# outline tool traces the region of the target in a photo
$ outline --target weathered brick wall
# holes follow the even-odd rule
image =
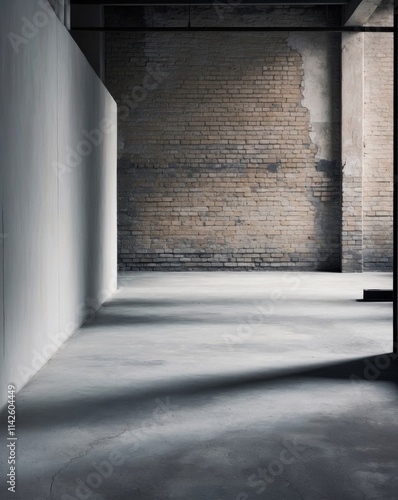
[[[120,33],[107,35],[107,86],[119,104],[118,226],[119,230],[119,263],[121,269],[279,269],[338,270],[340,265],[340,157],[339,142],[340,48],[338,35],[323,35],[316,40],[312,34],[301,34],[293,40],[288,33]],[[143,17],[137,20],[137,10],[107,8],[107,22],[111,25],[139,23],[168,24],[170,13],[165,9],[140,10]],[[286,22],[297,25],[297,9],[273,9],[267,20],[272,25],[283,14]],[[228,23],[226,16],[237,16],[233,21],[248,24],[249,18],[242,9],[230,9],[214,22]],[[315,10],[304,19],[309,25],[324,23],[324,12]],[[323,60],[328,67],[310,69],[311,56]],[[204,9],[200,14],[203,24],[215,16],[214,10]],[[265,24],[255,8],[251,23]],[[327,86],[312,98],[308,89]],[[333,77],[326,85],[322,78],[331,72]],[[199,11],[194,12],[195,23],[200,24]],[[178,9],[173,9],[173,16],[178,19]],[[326,110],[323,114],[317,111],[324,106]]]
[[[363,266],[364,270],[392,270],[393,264],[393,222],[392,218],[393,202],[392,190],[393,166],[393,35],[388,33],[365,33],[364,38],[364,154],[363,177]],[[393,25],[392,1],[382,3],[368,22],[369,25]]]

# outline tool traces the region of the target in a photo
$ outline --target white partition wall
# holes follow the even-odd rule
[[[0,164],[1,170],[0,264],[1,392],[0,407],[5,403],[7,384],[15,384],[18,390],[49,359],[67,337],[116,289],[116,104],[85,59],[68,32],[55,15],[46,1],[17,0],[2,3],[0,21],[1,52],[0,65]]]

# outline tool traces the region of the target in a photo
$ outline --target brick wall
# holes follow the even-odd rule
[[[393,35],[388,33],[365,33],[364,38],[364,149],[363,182],[363,264],[364,270],[392,270],[393,264],[393,222],[392,218],[393,200],[392,192],[393,164]],[[393,19],[392,12],[392,2],[383,2],[369,21],[368,25],[392,25]]]
[[[321,70],[331,76],[331,86],[313,97],[304,94],[311,84],[317,89],[318,68],[307,70],[304,53],[295,46],[314,47],[313,35],[300,34],[300,43],[291,43],[288,33],[118,33],[107,36],[107,86],[119,104],[118,224],[119,236],[119,264],[121,269],[273,269],[340,270],[340,239],[341,223],[339,130],[340,56],[339,36],[321,36],[313,50],[327,52],[329,66]],[[323,9],[311,9],[305,18],[300,9],[267,9],[267,17],[259,16],[259,9],[228,9],[222,12],[222,18],[212,9],[193,9],[191,20],[198,25],[213,24],[295,24],[319,25],[326,20]],[[105,11],[108,25],[175,25],[187,22],[180,9],[146,9],[110,8]],[[326,118],[317,116],[317,109],[333,100],[333,109]]]

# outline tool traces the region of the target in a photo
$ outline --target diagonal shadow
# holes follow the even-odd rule
[[[297,304],[301,303],[308,306],[309,299],[305,298],[301,299],[297,297],[292,298],[287,296],[283,296],[277,300],[265,295],[252,296],[246,297],[242,296],[236,297],[234,296],[225,298],[213,297],[207,297],[199,295],[195,298],[187,298],[181,297],[169,299],[168,298],[156,299],[132,298],[120,298],[110,299],[101,306],[101,310],[108,309],[126,307],[124,308],[160,307],[171,308],[169,307],[192,305],[191,306],[212,304],[229,305],[236,304],[241,305],[246,303],[254,308],[257,304],[262,305],[266,305],[270,303],[288,303],[293,302]],[[331,299],[330,297],[320,298],[311,297],[310,301],[311,305],[316,304],[345,305],[362,301],[362,299],[350,298],[335,298]],[[380,306],[386,305],[386,302],[367,302],[367,304],[373,305],[377,304]]]
[[[167,314],[158,311],[148,312],[146,314],[120,313],[110,313],[102,312],[86,323],[81,328],[80,335],[84,335],[85,331],[91,329],[98,327],[139,326],[182,324],[202,324],[206,323],[215,324],[234,324],[240,321],[243,323],[250,313],[242,314],[232,308],[224,313],[207,311],[205,315],[199,312],[195,315],[192,311],[179,313],[175,311]],[[268,322],[282,324],[288,322],[300,320],[303,324],[306,320],[314,322],[314,313],[308,314],[287,314],[288,313],[278,314],[273,312],[263,316],[262,324],[270,323]],[[347,315],[339,317],[335,316],[332,322],[335,324],[339,322],[346,324],[350,322],[354,323],[358,323],[358,314],[347,317]],[[389,319],[389,317],[381,313],[365,319],[367,323],[385,321]],[[321,322],[329,322],[328,318],[318,320]]]
[[[22,403],[19,408],[19,428],[27,429],[48,427],[50,421],[52,427],[65,424],[73,426],[79,423],[96,425],[105,422],[111,418],[114,422],[117,414],[122,418],[131,415],[139,408],[152,405],[157,398],[169,397],[173,401],[178,400],[179,406],[198,406],[208,404],[210,396],[216,393],[234,393],[238,396],[241,391],[264,387],[264,391],[272,384],[285,384],[290,386],[308,379],[315,379],[319,384],[323,380],[340,380],[349,383],[361,381],[375,383],[388,382],[398,386],[398,370],[397,355],[387,353],[364,358],[357,358],[352,360],[314,365],[308,368],[296,367],[285,369],[270,369],[261,371],[222,375],[216,374],[199,377],[170,379],[151,382],[145,387],[116,387],[108,388],[102,392],[93,392],[93,386],[89,386],[90,393],[76,395],[75,397],[41,400],[37,398]],[[4,409],[0,418],[6,418]]]

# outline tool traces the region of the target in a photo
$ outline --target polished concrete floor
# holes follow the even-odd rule
[[[24,500],[164,500],[262,500],[329,500],[398,499],[398,372],[392,349],[392,303],[361,303],[363,288],[391,288],[392,274],[262,273],[208,272],[198,273],[151,273],[122,274],[119,291],[18,394],[17,493],[0,497]],[[2,457],[6,440],[2,433]],[[2,489],[5,475],[2,461]]]

